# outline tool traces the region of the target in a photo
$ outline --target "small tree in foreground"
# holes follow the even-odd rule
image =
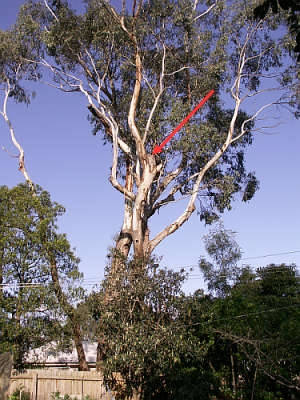
[[[83,298],[83,290],[79,284],[82,277],[78,269],[79,259],[75,256],[65,235],[57,233],[56,218],[64,213],[64,208],[58,204],[51,201],[49,194],[36,186],[34,194],[28,184],[22,184],[10,189],[4,186],[0,187],[0,300],[1,307],[0,332],[0,349],[9,350],[13,349],[15,366],[19,368],[23,366],[25,357],[29,350],[39,347],[52,341],[64,342],[66,338],[74,340],[77,351],[81,370],[86,367],[86,363],[82,343],[80,319],[76,312],[76,303]],[[50,258],[49,254],[55,255],[55,266]],[[65,324],[68,320],[69,331]]]
[[[102,349],[104,353],[101,359],[102,365],[101,369],[106,383],[116,394],[116,399],[124,399],[130,397],[134,393],[142,399],[161,398],[174,398],[174,389],[167,383],[173,371],[180,369],[182,363],[202,356],[205,351],[205,344],[200,342],[188,332],[182,318],[184,310],[184,297],[181,287],[186,275],[181,272],[175,272],[159,269],[158,265],[152,259],[147,263],[135,260],[126,261],[122,257],[118,262],[121,267],[111,280],[111,270],[107,268],[107,277],[103,282],[100,292],[91,294],[89,301],[92,314],[99,322],[97,334],[102,338]]]

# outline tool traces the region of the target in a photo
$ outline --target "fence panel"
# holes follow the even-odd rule
[[[80,371],[47,369],[41,369],[37,370],[28,370],[23,373],[11,376],[9,394],[12,394],[17,388],[21,386],[25,392],[29,392],[31,400],[50,400],[53,393],[58,392],[62,395],[68,394],[73,398],[76,396],[79,400],[87,395],[93,400],[114,400],[113,395],[107,391],[106,391],[101,374],[95,371],[84,372]]]

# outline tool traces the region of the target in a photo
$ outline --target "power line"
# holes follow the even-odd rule
[[[7,284],[0,284],[0,288],[36,288],[45,287],[45,285],[41,284],[20,284],[17,282],[13,283]],[[88,281],[85,281],[80,284],[78,284],[77,288],[84,287],[82,288],[87,287],[97,286],[99,283],[99,281],[92,282]],[[202,274],[191,274],[187,276],[187,281],[194,280],[203,280],[204,278]],[[286,270],[281,269],[283,270],[273,271],[267,271],[265,272],[274,273],[279,273]],[[229,276],[225,275],[218,275],[218,278],[226,278]]]
[[[254,256],[240,259],[242,260],[240,261],[252,259],[265,258],[272,256],[288,255],[289,254],[300,253],[300,250],[293,250],[295,251],[291,251],[279,253],[268,254],[260,256]]]
[[[264,255],[247,257],[240,260],[241,261],[253,259],[267,258],[267,257],[284,255],[300,253],[300,250],[295,250],[291,251],[277,253],[272,253]],[[15,287],[40,287],[45,285],[38,283],[24,283],[20,284],[17,282],[8,283],[0,284],[0,288]],[[96,285],[102,281],[104,277],[100,278],[94,277],[96,278],[92,278],[84,280],[81,285],[84,286],[92,286]],[[170,268],[171,269],[192,269],[200,266],[197,264],[191,264],[189,265],[181,266]],[[277,273],[287,270],[284,268],[279,268],[275,266],[269,269],[270,272],[279,272]],[[188,279],[202,279],[202,274],[189,274]],[[219,277],[226,277],[226,275],[219,275]],[[273,269],[273,271],[270,271],[270,269]],[[168,268],[167,266],[163,268]]]
[[[45,287],[45,284],[35,283],[24,283],[13,282],[9,283],[6,283],[0,284],[0,287],[5,288],[11,287],[12,288],[19,287],[17,288],[40,287]],[[93,278],[95,279],[90,279],[84,280],[80,283],[77,284],[78,287],[87,286],[95,286],[100,283],[103,278]],[[272,267],[274,268],[269,268],[264,271],[264,272],[271,273],[281,273],[287,270],[287,268]],[[192,280],[203,279],[203,274],[188,274],[188,275],[187,279]],[[223,278],[229,277],[226,275],[218,275],[218,278]],[[184,266],[180,268],[184,269]],[[51,282],[50,285],[52,284]]]
[[[288,306],[279,307],[266,310],[258,311],[260,312],[255,312],[244,314],[239,315],[228,318],[225,318],[217,319],[209,321],[195,323],[188,325],[190,324],[186,324],[186,326],[192,326],[208,324],[215,322],[221,321],[225,321],[234,319],[238,319],[246,317],[252,315],[259,315],[264,313],[273,312],[283,309],[287,309],[300,306],[300,303],[296,303]]]
[[[252,259],[256,259],[265,258],[273,256],[278,256],[291,254],[300,253],[300,250],[293,250],[295,251],[290,251],[278,253],[272,253],[264,255],[241,258],[239,261],[243,261]],[[200,266],[197,264],[191,264],[189,265],[173,267],[173,269],[183,269],[194,268]]]

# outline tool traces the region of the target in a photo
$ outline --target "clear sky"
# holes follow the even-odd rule
[[[68,211],[59,221],[60,230],[66,233],[81,260],[80,267],[85,276],[86,284],[102,278],[107,250],[122,223],[122,196],[111,187],[108,180],[111,157],[111,147],[103,146],[100,137],[91,135],[91,127],[87,120],[86,100],[78,95],[63,94],[45,85],[37,85],[37,96],[29,107],[10,102],[8,108],[9,115],[15,128],[16,134],[25,150],[27,166],[33,180],[51,193],[53,199],[64,205]],[[247,164],[249,169],[255,171],[260,181],[260,189],[250,203],[244,203],[240,200],[235,202],[232,210],[223,214],[223,221],[226,228],[235,231],[237,240],[243,251],[243,263],[250,263],[253,267],[282,262],[300,264],[300,252],[263,258],[245,259],[269,254],[289,252],[300,250],[300,185],[299,174],[300,122],[294,119],[287,111],[277,111],[272,115],[280,125],[263,133],[257,133],[254,143],[247,153]],[[202,237],[210,229],[204,227],[196,213],[181,229],[166,240],[157,249],[156,254],[163,256],[162,264],[173,268],[197,264],[199,256],[205,254],[202,243]],[[0,183],[10,187],[23,181],[23,177],[17,168],[17,160],[0,149]],[[18,9],[24,0],[1,0],[0,29],[7,29],[15,20]],[[152,225],[153,232],[156,232],[178,215],[185,205],[179,202],[155,218]],[[10,142],[7,126],[0,119],[0,145],[13,153],[14,149]],[[203,287],[203,282],[197,267],[186,285],[187,292]],[[82,6],[81,0],[72,0],[74,7]]]

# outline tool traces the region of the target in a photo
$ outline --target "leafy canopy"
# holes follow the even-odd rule
[[[22,367],[25,356],[29,350],[43,345],[52,341],[64,342],[65,337],[68,341],[70,337],[65,325],[66,316],[55,294],[51,273],[51,261],[48,256],[49,250],[56,255],[58,277],[63,280],[63,288],[70,303],[73,304],[82,298],[83,292],[78,284],[82,275],[78,269],[79,259],[75,256],[65,235],[57,232],[56,219],[64,213],[64,208],[58,204],[51,201],[49,193],[37,186],[35,195],[28,185],[22,184],[10,189],[5,186],[0,187],[0,254],[1,262],[0,267],[1,287],[0,298],[1,308],[0,331],[0,350],[14,350],[14,360],[16,367]]]

